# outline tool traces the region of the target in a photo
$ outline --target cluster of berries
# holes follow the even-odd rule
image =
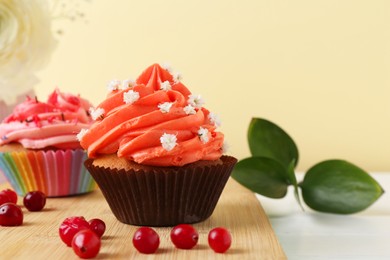
[[[93,258],[98,255],[101,245],[101,240],[106,228],[105,223],[99,219],[92,219],[88,222],[83,216],[74,216],[65,219],[61,224],[59,228],[59,234],[61,239],[67,246],[72,247],[75,253],[82,258]],[[159,236],[155,230],[149,227],[140,227],[135,232],[133,236],[132,242],[134,246],[140,253],[147,254],[152,254],[156,252],[159,246],[160,242]],[[192,249],[198,242],[199,235],[197,231],[193,226],[186,224],[181,224],[176,226],[171,230],[170,237],[172,242],[176,248],[183,249]],[[218,227],[211,230],[208,235],[208,242],[210,247],[217,253],[224,253],[230,248],[232,239],[230,233],[226,228]]]
[[[198,242],[199,236],[197,230],[193,226],[186,224],[181,224],[176,226],[171,230],[170,234],[170,238],[175,247],[179,249],[192,249]],[[159,246],[160,241],[159,236],[155,230],[149,227],[140,227],[135,233],[133,237],[133,244],[136,249],[140,252],[146,254],[151,254],[156,252]],[[228,230],[222,227],[218,227],[211,230],[208,235],[208,244],[215,252],[220,253],[224,253],[230,248],[232,240],[230,233]]]
[[[16,192],[10,189],[6,189],[1,191],[0,192],[0,226],[19,226],[23,224],[23,218],[24,216],[21,207],[17,205],[17,200],[18,198]],[[46,196],[43,192],[39,191],[32,191],[25,194],[23,200],[23,204],[25,208],[29,211],[41,211],[44,207],[46,203]]]
[[[99,253],[101,245],[101,239],[106,229],[105,223],[101,219],[95,218],[88,221],[82,216],[67,217],[60,225],[59,230],[59,234],[61,239],[68,247],[72,247],[73,251],[81,258],[87,259],[95,257]]]
[[[83,216],[75,216],[64,219],[59,228],[59,234],[61,239],[68,247],[72,247],[76,255],[82,258],[92,258],[98,255],[101,245],[101,239],[106,229],[106,225],[101,219],[95,218],[88,221]],[[0,191],[0,226],[19,226],[23,224],[23,212],[21,207],[17,205],[17,196],[16,192],[10,189]],[[160,238],[157,232],[153,229],[149,227],[139,227],[134,234],[132,241],[134,246],[140,253],[147,254],[152,254],[156,252],[160,243]],[[171,231],[170,238],[175,247],[179,249],[191,249],[197,245],[199,237],[197,230],[193,226],[186,224],[181,224],[174,227]],[[218,227],[211,230],[208,235],[208,244],[216,253],[224,253],[230,248],[232,239],[230,233],[226,228]],[[44,207],[46,203],[46,195],[40,191],[31,191],[26,194],[23,199],[23,205],[29,211],[41,211]]]

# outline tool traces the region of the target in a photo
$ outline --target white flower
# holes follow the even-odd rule
[[[200,129],[198,131],[198,135],[200,139],[203,143],[207,143],[209,140],[209,138],[208,133],[209,133],[208,129],[200,127]]]
[[[170,83],[168,82],[170,81],[163,81],[165,82],[161,82],[160,87],[161,90],[167,91],[172,89],[172,87]]]
[[[211,112],[208,116],[209,119],[211,123],[213,123],[216,127],[220,127],[221,125],[221,121],[219,117],[215,114]]]
[[[56,43],[51,30],[51,15],[47,1],[43,0],[8,0],[0,2],[0,70],[1,74],[0,79],[0,99],[7,104],[11,104],[15,102],[17,96],[25,93],[33,87],[38,81],[35,73],[44,67],[48,62]]]
[[[176,83],[181,81],[182,80],[182,76],[180,72],[176,72],[172,74],[174,81],[175,83],[176,81]]]
[[[190,115],[196,114],[196,110],[195,109],[192,105],[189,104],[183,108],[184,112],[188,115],[192,114]]]
[[[170,110],[173,104],[172,102],[165,102],[163,103],[158,105],[158,107],[162,113],[168,113]]]
[[[93,120],[97,120],[98,118],[102,118],[104,116],[105,110],[102,108],[98,108],[96,109],[92,107],[89,110],[89,112]]]
[[[164,64],[161,64],[161,67],[167,71],[171,73],[172,72],[172,68],[171,68],[170,64],[166,63],[162,63]]]
[[[189,96],[188,103],[194,107],[197,108],[201,108],[204,104],[205,103],[201,96],[202,95],[198,95],[192,94],[190,95]]]
[[[132,104],[137,101],[140,97],[139,93],[135,91],[131,90],[128,90],[130,91],[124,93],[123,96],[123,101],[127,104]]]
[[[222,149],[222,153],[226,153],[230,148],[230,146],[225,140],[221,148]]]
[[[121,85],[122,84],[120,80],[113,79],[115,80],[111,80],[107,85],[108,90],[110,91],[114,91],[119,89]]]
[[[124,80],[122,83],[122,89],[126,89],[134,86],[136,82],[135,81],[131,79],[126,79],[128,80]]]
[[[88,131],[88,129],[81,129],[81,131],[76,135],[78,136],[76,136],[78,141],[81,141],[84,136]]]
[[[177,139],[176,135],[172,134],[169,134],[165,133],[160,137],[160,141],[162,145],[162,146],[165,150],[170,151],[177,145]]]

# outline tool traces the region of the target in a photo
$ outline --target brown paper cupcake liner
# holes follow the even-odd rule
[[[93,159],[88,159],[84,164],[96,181],[116,218],[123,223],[141,226],[172,226],[183,223],[193,223],[200,222],[208,218],[212,214],[234,166],[237,161],[234,157],[226,156],[221,156],[222,164],[207,165],[194,167],[190,164],[182,167],[154,167],[150,170],[130,170],[106,168],[93,165]]]

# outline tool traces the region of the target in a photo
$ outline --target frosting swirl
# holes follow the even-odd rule
[[[77,96],[60,92],[58,89],[55,89],[46,102],[41,102],[36,98],[27,97],[26,101],[16,106],[12,114],[5,118],[0,125],[0,146],[12,142],[18,142],[28,149],[40,149],[49,147],[53,147],[61,149],[72,149],[81,148],[77,136],[81,129],[89,127],[92,122],[91,116],[89,115],[87,109],[92,106],[88,101]]]
[[[99,111],[96,116],[96,120],[88,131],[84,131],[80,146],[88,150],[89,158],[95,158],[99,155],[117,153],[118,157],[123,157],[141,164],[160,166],[180,166],[200,160],[215,160],[221,158],[224,135],[216,130],[218,124],[215,115],[209,112],[206,108],[202,107],[203,101],[199,95],[194,95],[174,76],[166,69],[156,63],[145,70],[138,78],[135,83],[120,88],[117,81],[112,81],[109,85],[110,91],[106,99],[93,112]]]

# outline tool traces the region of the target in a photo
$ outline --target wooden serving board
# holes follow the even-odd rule
[[[160,246],[157,252],[151,255],[140,254],[132,245],[132,237],[137,227],[124,224],[116,220],[99,189],[86,195],[63,198],[49,198],[43,212],[28,212],[23,206],[24,220],[23,226],[13,227],[0,227],[0,259],[78,259],[71,248],[67,247],[60,239],[58,233],[59,224],[67,217],[74,216],[83,216],[88,220],[92,218],[99,218],[105,221],[107,228],[102,240],[102,246],[99,254],[96,259],[187,259],[287,259],[276,237],[264,211],[253,193],[240,185],[234,180],[230,178],[212,216],[202,223],[194,224],[199,233],[199,241],[197,246],[190,250],[184,250],[176,249],[170,240],[169,234],[172,228],[154,228],[160,236]],[[233,242],[231,248],[224,254],[217,254],[209,248],[207,241],[208,232],[213,228],[219,226],[223,226],[230,230]],[[1,184],[0,190],[8,188],[8,184]],[[19,197],[18,205],[22,205],[22,198]]]

